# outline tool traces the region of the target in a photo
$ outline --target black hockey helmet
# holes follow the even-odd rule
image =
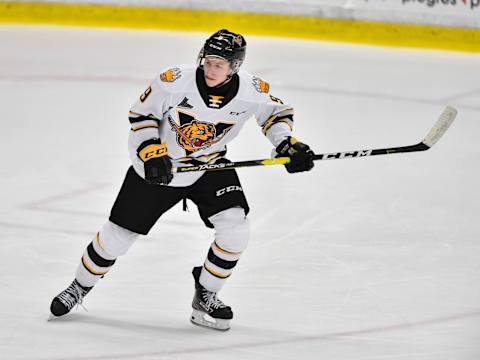
[[[226,59],[230,64],[231,71],[230,76],[237,73],[245,58],[246,52],[246,42],[243,36],[239,34],[231,32],[226,29],[221,29],[209,37],[200,51],[197,61],[199,67],[203,68],[204,61],[207,56],[215,56]]]

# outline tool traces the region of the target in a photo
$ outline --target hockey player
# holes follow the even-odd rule
[[[218,298],[217,294],[231,274],[247,244],[249,237],[248,204],[235,170],[204,172],[172,173],[172,167],[177,167],[225,161],[226,145],[236,137],[247,120],[254,116],[265,135],[275,147],[274,156],[290,156],[291,162],[285,166],[289,173],[307,171],[313,168],[313,153],[307,145],[298,141],[292,136],[293,108],[270,94],[267,82],[240,69],[246,53],[246,42],[243,36],[224,29],[215,33],[207,39],[198,56],[197,64],[193,66],[173,66],[155,78],[133,106],[129,114],[130,125],[129,148],[132,165],[128,170],[108,220],[85,250],[73,281],[67,288],[54,298],[51,304],[51,318],[66,315],[76,304],[81,304],[84,297],[114,264],[117,257],[125,254],[140,234],[146,235],[162,214],[186,198],[194,202],[205,225],[215,230],[215,237],[207,253],[203,266],[194,267],[192,272],[195,284],[191,321],[195,324],[221,330],[228,330],[233,311]]]

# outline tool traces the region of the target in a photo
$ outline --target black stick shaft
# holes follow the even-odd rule
[[[314,160],[333,160],[364,157],[379,155],[384,155],[424,151],[430,149],[444,134],[457,116],[457,110],[449,106],[447,106],[442,113],[439,118],[422,141],[414,145],[405,146],[374,149],[348,151],[344,152],[318,154],[314,155]],[[280,158],[254,160],[233,162],[214,164],[207,164],[195,166],[180,167],[171,169],[173,173],[180,173],[196,171],[208,171],[223,170],[235,168],[272,165],[284,165],[290,162],[290,157],[278,157]]]
[[[314,160],[333,160],[381,155],[396,154],[400,153],[424,151],[429,149],[430,147],[422,142],[418,143],[419,144],[408,146],[384,148],[376,149],[360,150],[332,153],[314,154]],[[290,157],[280,157],[278,158],[241,161],[215,164],[209,164],[174,168],[172,172],[180,173],[196,171],[210,171],[223,170],[235,168],[274,165],[284,165],[290,162]]]

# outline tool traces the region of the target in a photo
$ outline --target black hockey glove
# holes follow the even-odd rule
[[[284,140],[276,147],[275,151],[277,155],[274,157],[290,157],[291,162],[285,165],[286,168],[289,173],[294,173],[299,172],[308,171],[312,169],[314,165],[313,157],[314,153],[309,146],[296,140],[297,139],[293,137],[289,137]]]
[[[142,143],[137,150],[137,154],[144,163],[145,179],[149,184],[158,185],[166,185],[170,183],[173,177],[172,170],[172,163],[168,155],[166,144],[161,143],[160,139],[151,139]]]

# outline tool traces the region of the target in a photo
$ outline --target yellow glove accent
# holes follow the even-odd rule
[[[295,145],[298,141],[295,137],[292,136],[290,139],[290,143],[291,145]]]
[[[139,151],[138,155],[143,162],[145,162],[151,159],[166,156],[168,155],[167,148],[166,144],[151,144]]]

